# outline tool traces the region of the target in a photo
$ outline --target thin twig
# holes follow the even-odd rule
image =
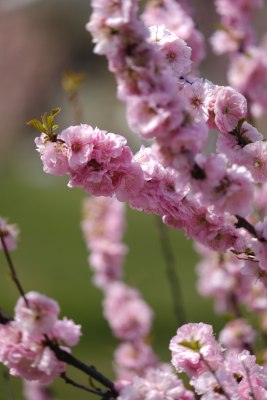
[[[29,303],[25,295],[25,293],[19,280],[12,260],[4,238],[3,235],[0,235],[0,238],[4,252],[9,268],[11,272],[11,277],[17,288],[20,294],[23,298],[27,307],[29,307]]]
[[[202,360],[209,370],[213,375],[221,390],[223,395],[227,398],[225,399],[231,400],[231,397],[228,395],[216,374],[216,373],[212,368],[209,363],[208,363],[200,352],[200,356],[201,360]]]
[[[69,353],[61,349],[58,345],[54,343],[45,335],[45,340],[44,344],[46,344],[54,353],[56,355],[57,359],[70,365],[80,370],[100,383],[104,386],[110,389],[110,394],[116,398],[118,394],[114,386],[113,382],[97,371],[95,367],[86,365],[82,362]]]
[[[266,239],[258,234],[254,226],[244,218],[238,215],[234,215],[237,219],[237,223],[235,224],[236,228],[243,228],[249,232],[249,233],[260,241],[262,242],[266,242]]]
[[[186,323],[186,316],[184,307],[182,294],[181,287],[176,270],[176,263],[174,255],[171,247],[170,240],[167,229],[159,217],[156,217],[157,224],[160,236],[160,240],[162,252],[165,262],[166,267],[166,271],[170,287],[173,304],[174,311],[178,321],[178,325],[182,325]]]
[[[253,388],[249,373],[249,371],[244,362],[243,360],[242,363],[242,364],[244,368],[246,374],[250,389],[250,393],[248,394],[250,394],[252,399],[255,400],[256,400],[256,398],[253,391]]]
[[[67,376],[66,373],[62,373],[60,376],[67,384],[71,384],[73,386],[81,389],[90,393],[98,395],[102,397],[103,398],[108,398],[112,397],[111,392],[103,392],[99,390],[94,390],[87,387],[83,385],[76,382]]]
[[[14,319],[0,308],[0,324],[4,325],[8,323]]]

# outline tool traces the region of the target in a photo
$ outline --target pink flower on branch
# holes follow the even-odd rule
[[[178,372],[186,372],[190,377],[201,375],[204,371],[208,371],[210,368],[216,370],[222,364],[223,360],[222,350],[213,335],[212,326],[202,323],[190,323],[178,328],[176,335],[171,339],[169,347],[172,353],[172,363]]]
[[[145,337],[150,332],[153,317],[153,313],[149,306],[145,303],[137,289],[129,287],[121,282],[116,282],[111,284],[106,288],[105,297],[103,305],[104,309],[104,315],[109,323],[114,335],[120,339],[125,340],[136,341]]]
[[[37,381],[41,384],[46,384],[51,382],[63,372],[66,366],[64,362],[59,361],[54,353],[45,343],[45,336],[59,345],[64,344],[72,346],[78,343],[81,333],[81,327],[77,325],[72,321],[66,319],[58,320],[58,315],[60,310],[58,304],[53,300],[36,292],[30,292],[24,296],[27,298],[27,306],[22,296],[18,301],[15,308],[15,316],[14,320],[0,326],[0,361],[9,368],[11,375],[18,376],[25,379]],[[70,351],[68,347],[64,347],[65,351]]]
[[[17,240],[19,233],[18,227],[17,226],[13,224],[9,224],[6,219],[0,217],[0,250],[4,250],[4,245],[6,246],[7,250],[13,250],[16,248],[17,244]],[[4,240],[4,244],[3,246],[3,242]]]
[[[115,198],[109,198],[101,197],[93,198],[94,197],[84,200],[83,210],[84,218],[82,222],[82,228],[86,244],[90,252],[89,259],[88,259],[90,266],[94,272],[93,278],[95,285],[104,289],[110,283],[121,279],[123,274],[122,269],[125,255],[127,252],[127,246],[122,243],[122,238],[125,227],[124,219],[125,209],[124,204],[120,202]]]

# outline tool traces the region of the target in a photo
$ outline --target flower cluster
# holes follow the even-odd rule
[[[90,265],[94,272],[94,281],[95,285],[104,289],[106,285],[122,278],[122,268],[125,255],[127,251],[127,247],[122,242],[122,237],[124,230],[124,205],[114,198],[98,197],[96,198],[92,197],[85,200],[83,206],[83,211],[84,217],[82,223],[82,228],[86,244],[90,253],[88,260]]]
[[[172,362],[175,368],[179,372],[185,372],[190,379],[190,383],[194,388],[195,392],[200,396],[202,400],[215,399],[240,399],[245,400],[250,398],[257,399],[265,399],[267,395],[267,376],[262,366],[256,364],[256,357],[252,355],[246,350],[239,351],[238,349],[229,351],[225,353],[219,343],[215,340],[211,326],[201,323],[198,324],[190,323],[179,328],[176,335],[172,339],[170,343],[170,349],[172,353]]]
[[[216,9],[221,18],[220,28],[214,32],[211,38],[211,43],[215,53],[220,54],[226,53],[229,54],[230,62],[228,74],[229,83],[235,88],[246,96],[250,104],[251,110],[251,115],[256,116],[262,115],[266,111],[267,103],[266,81],[267,77],[266,37],[265,35],[261,43],[257,46],[256,33],[252,24],[252,16],[254,9],[259,8],[263,6],[263,0],[239,0],[234,2],[227,0],[215,0]]]
[[[65,370],[66,364],[58,360],[55,354],[46,344],[46,338],[61,346],[74,346],[78,343],[81,333],[80,326],[75,324],[73,321],[66,318],[59,320],[58,315],[60,310],[57,302],[47,297],[36,292],[29,292],[24,297],[20,297],[15,307],[15,319],[0,325],[0,361],[9,368],[11,375],[18,376],[24,379],[32,381],[37,381],[42,384],[46,384],[51,382]],[[68,347],[63,348],[70,351]]]
[[[126,247],[122,242],[124,226],[124,206],[115,198],[108,199],[103,197],[96,198],[88,198],[84,203],[84,218],[82,222],[82,227],[87,247],[90,252],[89,259],[89,264],[94,272],[94,284],[103,290],[104,297],[103,306],[103,313],[110,326],[113,335],[121,341],[114,354],[116,374],[119,379],[128,379],[137,373],[142,375],[147,368],[155,365],[157,361],[156,357],[150,345],[145,341],[150,332],[152,323],[153,315],[152,311],[142,298],[138,290],[130,287],[122,282],[122,269]]]
[[[126,139],[121,136],[108,133],[97,128],[93,129],[90,125],[84,125],[77,126],[72,126],[64,130],[58,135],[51,139],[45,133],[36,139],[37,148],[40,153],[43,163],[45,172],[57,175],[62,175],[66,174],[70,175],[69,187],[83,187],[85,191],[96,196],[112,196],[115,192],[117,196],[121,201],[128,200],[130,196],[133,196],[140,191],[143,185],[143,178],[141,169],[132,159],[132,153],[130,149],[126,144]]]

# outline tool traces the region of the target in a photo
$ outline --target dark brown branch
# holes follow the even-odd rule
[[[254,394],[253,390],[253,386],[250,378],[249,371],[244,362],[243,360],[242,363],[242,364],[244,368],[246,375],[249,385],[250,391],[250,395],[251,399],[256,400],[257,400]]]
[[[220,381],[215,372],[210,365],[205,359],[201,353],[200,351],[199,355],[200,354],[201,359],[207,367],[209,370],[213,375],[215,379],[218,384],[219,388],[219,394],[221,394],[225,396],[227,400],[231,400],[231,398],[224,389]]]
[[[159,230],[161,247],[163,256],[165,261],[167,275],[171,291],[172,298],[174,311],[179,325],[182,325],[186,323],[186,317],[184,308],[183,301],[182,293],[180,283],[176,271],[176,263],[175,259],[170,243],[170,239],[168,234],[168,230],[159,217],[156,217],[158,229]]]
[[[44,343],[46,345],[53,351],[57,358],[59,360],[78,369],[94,379],[110,390],[110,396],[115,398],[119,395],[115,388],[113,382],[97,371],[95,367],[87,365],[77,359],[69,353],[61,349],[58,345],[54,343],[46,336]]]
[[[235,215],[235,216],[237,219],[237,223],[235,224],[236,228],[243,228],[248,231],[251,235],[255,237],[260,241],[264,242],[266,241],[264,237],[260,236],[259,235],[255,229],[255,227],[249,222],[244,218],[238,215]]]
[[[11,273],[11,277],[17,288],[20,294],[23,298],[27,307],[29,307],[29,303],[25,295],[25,293],[19,280],[12,260],[4,238],[3,235],[0,234],[0,238],[3,248],[6,259]]]
[[[70,384],[75,387],[93,394],[100,396],[105,399],[109,399],[110,398],[113,396],[110,391],[106,392],[103,392],[99,390],[96,389],[96,390],[91,389],[83,385],[76,382],[67,376],[66,373],[62,373],[61,376],[62,379],[68,384]]]
[[[0,308],[0,324],[4,325],[8,323],[13,320],[9,315]]]

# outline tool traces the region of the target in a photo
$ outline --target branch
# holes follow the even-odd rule
[[[227,400],[231,400],[230,396],[228,394],[223,387],[223,386],[217,376],[215,371],[214,371],[210,365],[205,359],[201,353],[202,352],[199,352],[201,360],[202,360],[209,370],[213,375],[219,386],[219,391],[218,393],[223,395],[224,396],[225,396]],[[221,390],[221,393],[220,392]]]
[[[113,395],[110,391],[104,392],[101,391],[97,389],[95,390],[89,388],[76,382],[70,378],[64,373],[63,373],[59,376],[68,384],[70,384],[75,387],[81,389],[90,393],[95,394],[100,396],[104,399],[108,399],[112,397],[113,397]]]
[[[266,239],[258,234],[254,226],[244,218],[238,215],[235,215],[236,219],[237,217],[237,222],[235,225],[236,228],[243,228],[249,232],[252,236],[256,237],[259,241],[264,242],[266,242]]]
[[[4,238],[3,235],[0,234],[0,238],[3,248],[4,252],[9,268],[11,272],[11,277],[17,288],[20,294],[23,298],[27,307],[29,307],[29,303],[25,295],[25,293],[19,280],[12,260]]]
[[[14,319],[12,318],[5,312],[0,308],[0,324],[4,325],[8,323]]]
[[[61,349],[58,345],[54,343],[46,336],[45,337],[44,344],[48,346],[54,353],[56,355],[57,359],[80,370],[89,376],[90,376],[103,385],[109,389],[110,389],[109,396],[114,398],[118,397],[118,393],[115,388],[113,382],[111,381],[96,370],[96,368],[92,366],[88,366],[73,356],[69,353]]]

